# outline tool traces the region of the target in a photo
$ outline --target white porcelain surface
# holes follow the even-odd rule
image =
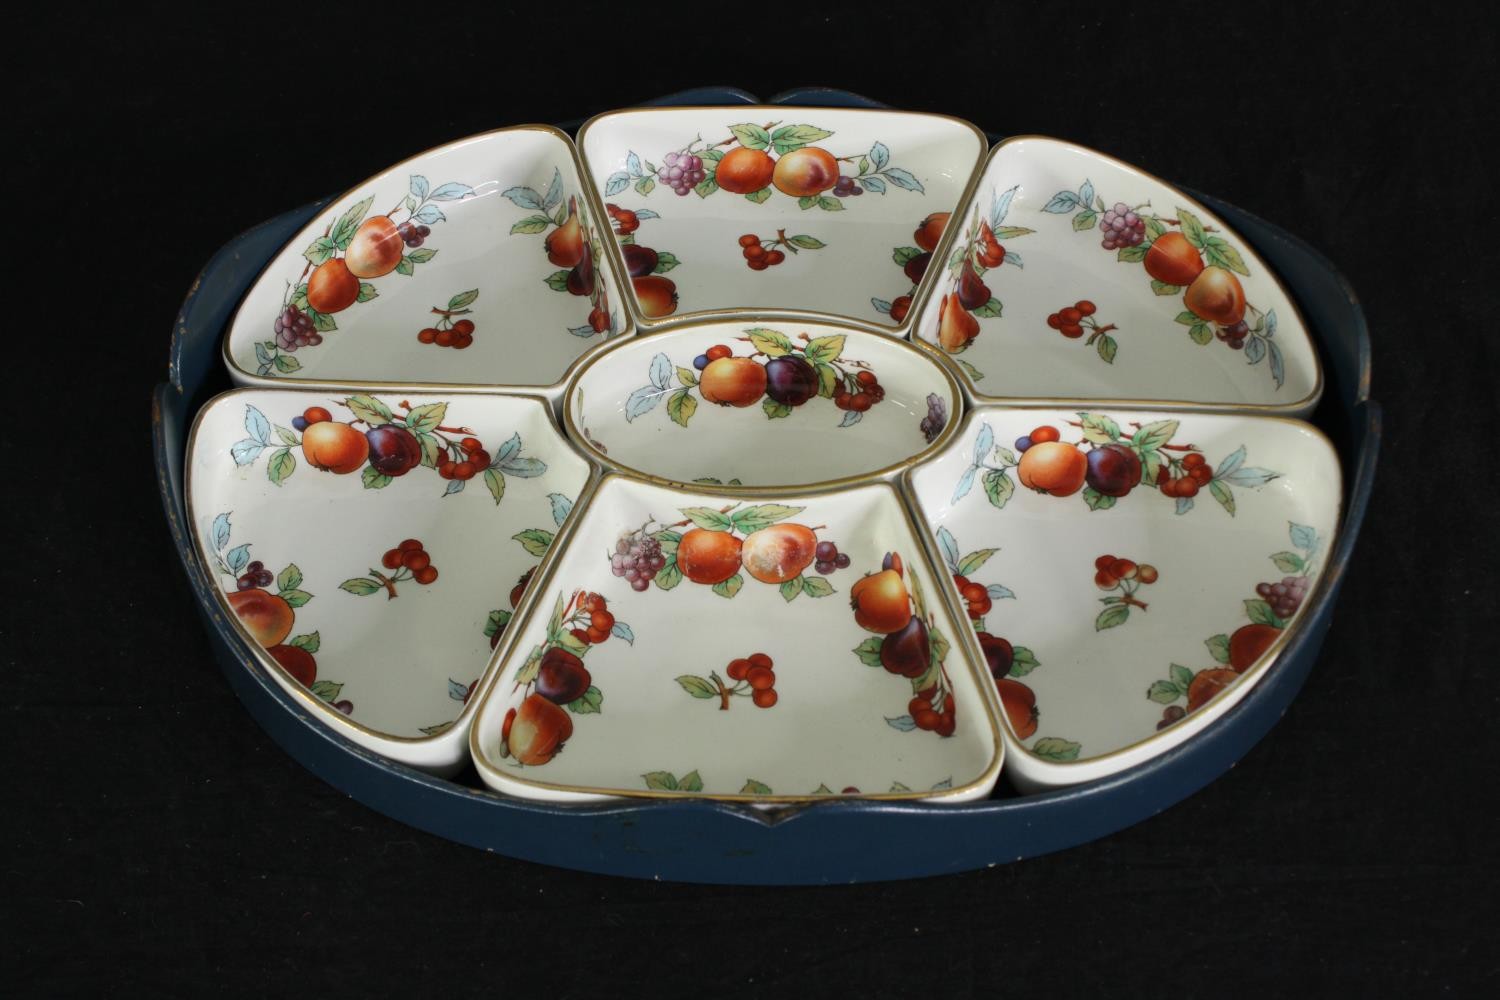
[[[498,791],[529,798],[565,801],[625,796],[703,796],[771,804],[835,795],[962,800],[988,795],[1001,763],[990,685],[966,653],[947,645],[958,628],[894,489],[880,484],[822,496],[742,500],[670,490],[610,476],[587,503],[568,545],[544,570],[533,604],[507,638],[495,683],[485,693],[470,743],[483,780]],[[642,532],[660,541],[664,564],[640,591],[612,570],[621,533]],[[924,611],[931,629],[910,660],[919,676],[900,676],[882,667],[879,650],[897,618],[920,637],[910,620]],[[820,572],[776,540],[812,541],[834,542],[848,566]],[[925,706],[953,695],[950,729],[929,713],[918,727],[911,700],[929,684]],[[733,662],[755,654],[769,657],[768,674],[737,679]],[[904,558],[902,570],[882,570],[888,551]],[[769,681],[774,704],[760,705],[754,693]],[[737,567],[733,576],[713,586],[703,581]],[[894,583],[881,602],[869,594]],[[709,557],[729,552],[727,564]]]
[[[1192,198],[1126,164],[1083,147],[1037,136],[1006,140],[993,150],[941,277],[914,328],[916,335],[952,353],[979,397],[1132,401],[1222,405],[1295,415],[1310,413],[1321,388],[1320,366],[1300,316],[1272,271],[1224,222]],[[1118,203],[1132,213],[1131,245],[1104,246],[1115,234],[1104,222]],[[1220,339],[1226,327],[1194,313],[1193,308],[1209,316],[1226,317],[1243,310],[1244,339]],[[1088,302],[1094,311],[1069,325],[1061,311]],[[1244,298],[1215,297],[1214,290],[1238,285]],[[1164,234],[1159,251],[1147,251]],[[1186,278],[1196,271],[1198,290]]]
[[[232,376],[241,384],[318,383],[549,386],[561,381],[577,358],[630,325],[613,276],[601,254],[607,234],[591,218],[570,139],[550,126],[523,126],[474,136],[422,153],[359,184],[327,207],[277,255],[247,295],[226,337],[225,352]],[[314,320],[322,342],[288,349],[278,344],[275,322],[289,303]],[[419,341],[419,331],[471,322],[472,341],[466,348]],[[398,239],[366,241],[361,235],[387,232],[381,214],[391,222],[427,226],[420,246],[408,246]],[[347,271],[363,273],[354,302],[339,293]],[[585,240],[570,240],[575,207],[581,233],[591,232],[593,247],[584,254]],[[571,293],[567,277],[578,270]]]
[[[972,412],[952,446],[908,477],[951,573],[970,584],[975,629],[1004,640],[1014,648],[990,667],[1010,665],[999,690],[1005,704],[1008,772],[1023,790],[1076,783],[1119,771],[1179,744],[1223,714],[1255,684],[1297,623],[1297,610],[1278,615],[1256,586],[1307,576],[1303,608],[1312,598],[1337,526],[1341,489],[1338,459],[1326,438],[1308,425],[1284,419],[1117,410],[1031,410],[982,407]],[[1145,457],[1146,480],[1116,499],[1096,492],[1070,454],[1096,448]],[[1183,460],[1208,470],[1194,497],[1170,496],[1150,485],[1165,462],[1172,482],[1183,478]],[[1017,449],[1040,426],[1057,430],[1060,440]],[[1102,485],[1119,493],[1129,478]],[[1038,714],[1034,728],[1028,720],[1032,697]],[[1045,484],[1065,496],[1026,488]]]
[[[799,486],[885,471],[921,453],[937,448],[950,436],[959,400],[957,383],[931,355],[893,338],[828,324],[739,321],[700,324],[632,338],[592,360],[578,376],[563,405],[571,435],[602,462],[679,483],[706,482],[738,486]],[[711,352],[733,354],[698,367]],[[783,374],[800,373],[802,382],[787,382]],[[787,385],[801,386],[796,396],[787,395]]]
[[[970,123],[943,116],[872,110],[771,107],[633,109],[599,115],[580,130],[579,143],[589,176],[612,211],[618,241],[651,249],[657,257],[648,292],[638,297],[637,322],[647,325],[719,310],[796,311],[829,314],[892,328],[902,325],[889,315],[889,302],[913,288],[893,254],[912,243],[914,230],[931,214],[953,212],[976,171],[987,141]],[[669,182],[668,154],[698,156],[705,178],[696,188],[678,196]],[[785,260],[760,270],[750,269],[740,237],[757,236],[762,250],[780,252]],[[742,193],[719,185],[736,177],[742,186],[760,182],[760,189]],[[674,307],[661,293],[667,280],[678,297]],[[840,175],[848,187],[814,188]]]
[[[224,599],[223,611],[241,630],[279,683],[347,737],[381,754],[439,772],[453,771],[464,759],[471,690],[490,660],[490,634],[510,616],[512,589],[537,564],[588,479],[588,464],[562,441],[540,399],[471,394],[456,396],[379,392],[339,396],[307,391],[241,390],[219,396],[204,407],[195,425],[188,456],[189,513],[200,557]],[[468,481],[442,478],[437,469],[422,463],[395,477],[381,476],[359,453],[372,423],[405,427],[427,456],[443,456],[473,437],[487,450],[491,466]],[[383,558],[407,540],[419,542],[426,557],[393,566]],[[263,579],[242,598],[238,581],[258,561],[274,579]],[[312,407],[323,407],[333,419],[299,431],[293,421]],[[349,472],[321,471],[310,463],[308,447],[321,462],[348,459]],[[256,601],[245,616],[234,601]],[[298,644],[312,655],[286,651]],[[422,569],[437,571],[424,583]]]

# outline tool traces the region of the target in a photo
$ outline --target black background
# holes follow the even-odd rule
[[[1495,186],[1479,145],[1495,127],[1494,23],[1437,5],[1303,4],[1252,15],[1205,3],[1148,5],[854,9],[808,17],[769,5],[623,3],[590,15],[563,5],[410,5],[399,18],[310,7],[273,17],[255,5],[216,25],[124,4],[118,20],[75,18],[16,31],[6,106],[7,218],[6,431],[0,434],[10,514],[4,565],[0,988],[30,995],[97,987],[165,993],[468,989],[563,996],[610,992],[644,980],[662,994],[794,991],[1053,993],[1466,992],[1497,981],[1496,604]],[[1362,294],[1374,341],[1374,394],[1387,406],[1387,440],[1373,504],[1322,660],[1283,721],[1223,779],[1154,820],[1059,855],[950,878],[830,889],[720,888],[641,883],[543,868],[460,847],[402,826],[334,792],[267,741],[216,671],[160,515],[149,448],[148,389],[162,377],[174,310],[202,262],[244,227],[350,185],[412,152],[498,124],[563,120],[705,82],[734,84],[764,95],[805,82],[847,87],[909,108],[953,113],[1004,133],[1042,132],[1088,144],[1269,218],[1326,252]]]

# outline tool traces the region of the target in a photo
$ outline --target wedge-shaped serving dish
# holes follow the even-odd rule
[[[1322,392],[1321,368],[1301,316],[1274,272],[1231,228],[1197,200],[1129,165],[1084,147],[1036,136],[1007,139],[993,150],[974,196],[959,220],[941,275],[914,329],[917,336],[953,355],[972,394],[982,399],[1132,401],[1155,406],[1216,406],[1250,412],[1306,416]]]
[[[947,580],[975,625],[969,638],[981,648],[999,689],[1009,747],[1008,772],[1022,789],[1072,784],[1121,770],[1180,744],[1223,714],[1261,678],[1314,598],[1340,515],[1341,480],[1337,456],[1324,435],[1308,425],[1283,419],[1092,408],[1084,411],[979,407],[944,454],[910,473],[908,479],[948,569]]]
[[[641,109],[606,113],[588,121],[578,134],[586,169],[613,224],[621,269],[632,277],[636,322],[647,327],[685,318],[709,319],[728,310],[764,314],[792,312],[835,317],[888,329],[902,328],[927,262],[943,234],[943,221],[964,197],[988,143],[972,124],[948,116],[875,110],[762,107]]]
[[[215,574],[222,612],[268,664],[281,685],[347,737],[386,756],[438,772],[452,772],[463,762],[472,695],[532,572],[559,531],[589,477],[588,465],[560,438],[543,400],[523,397],[362,392],[338,395],[305,391],[239,390],[220,395],[203,408],[192,433],[188,480],[189,515],[200,560]]]
[[[579,357],[630,327],[616,281],[603,257],[608,235],[593,215],[570,138],[547,126],[520,126],[478,135],[424,152],[362,183],[333,201],[273,259],[239,308],[224,344],[231,375],[242,384],[521,386],[557,390]]]
[[[846,482],[856,477],[888,475],[916,456],[938,449],[953,434],[953,416],[961,406],[958,382],[932,353],[889,337],[825,323],[773,323],[742,320],[700,324],[633,338],[591,360],[577,376],[563,406],[569,435],[601,463],[651,479],[734,487],[780,487]]]
[[[771,805],[851,794],[869,798],[967,800],[989,794],[1002,760],[992,685],[965,643],[953,641],[967,625],[956,617],[896,490],[882,483],[823,494],[748,499],[671,490],[610,475],[587,502],[571,540],[544,568],[533,600],[506,637],[498,675],[483,701],[470,744],[483,781],[500,792],[541,800],[701,796]]]

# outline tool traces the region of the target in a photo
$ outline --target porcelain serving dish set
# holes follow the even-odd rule
[[[1032,136],[997,143],[956,118],[893,111],[760,105],[639,109],[598,115],[570,138],[546,126],[500,129],[413,157],[321,207],[250,285],[222,339],[222,358],[239,387],[200,410],[187,448],[186,524],[205,588],[266,675],[325,731],[391,760],[448,777],[472,761],[480,780],[502,796],[556,803],[705,798],[777,808],[828,799],[966,802],[991,796],[1002,770],[1023,793],[1074,785],[1135,769],[1210,731],[1270,671],[1321,594],[1344,503],[1340,455],[1307,418],[1324,388],[1319,358],[1298,306],[1265,259],[1200,200],[1093,150]]]

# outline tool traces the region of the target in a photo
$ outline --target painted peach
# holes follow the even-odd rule
[[[881,634],[891,634],[904,628],[912,617],[909,605],[909,595],[899,572],[893,568],[866,576],[855,582],[850,591],[850,600],[856,622],[864,629]]]
[[[1198,250],[1180,232],[1169,232],[1157,238],[1146,253],[1143,263],[1146,271],[1151,277],[1168,285],[1181,286],[1189,285],[1205,268]]]
[[[1202,318],[1223,326],[1232,326],[1240,322],[1246,312],[1246,300],[1243,287],[1234,273],[1224,268],[1215,266],[1205,268],[1190,284],[1184,296],[1184,304],[1189,311]]]
[[[369,443],[366,435],[361,433],[349,424],[332,421],[325,421],[309,425],[303,433],[302,448],[305,459],[315,468],[340,474],[352,473],[364,465],[369,453]]]
[[[1239,673],[1229,668],[1213,668],[1199,671],[1190,683],[1187,694],[1187,711],[1192,712],[1202,707],[1237,678]]]
[[[914,232],[914,241],[923,251],[932,252],[936,247],[950,216],[949,212],[938,212],[931,214],[924,219]]]
[[[711,585],[723,582],[736,574],[741,566],[742,541],[730,532],[693,528],[684,534],[679,542],[676,554],[677,566],[684,576],[696,583]]]
[[[754,578],[764,583],[779,584],[797,577],[814,561],[817,543],[816,534],[805,525],[781,523],[770,526],[750,534],[743,543],[741,557],[744,568]]]
[[[345,262],[349,272],[356,278],[375,278],[386,274],[395,269],[402,257],[404,242],[395,224],[386,216],[375,216],[362,223],[355,232],[345,253]]]
[[[351,271],[343,259],[333,257],[314,269],[308,280],[307,298],[310,308],[322,313],[335,313],[347,308],[355,302],[359,293],[359,280]]]
[[[999,678],[997,682],[997,687],[1007,719],[1017,738],[1023,740],[1028,739],[1037,732],[1039,717],[1035,695],[1028,685],[1010,678]]]
[[[1267,624],[1248,624],[1238,629],[1229,638],[1229,666],[1237,672],[1241,672],[1254,664],[1265,653],[1281,634],[1281,630]]]
[[[1067,496],[1077,492],[1084,486],[1088,468],[1086,456],[1072,445],[1060,442],[1045,442],[1040,444],[1034,444],[1023,453],[1018,468],[1018,474],[1021,484],[1031,489],[1057,496]]]
[[[573,733],[573,725],[568,711],[539,694],[533,693],[523,701],[505,736],[506,749],[523,765],[541,765],[551,760]]]
[[[641,311],[647,318],[657,318],[671,314],[676,310],[678,299],[675,283],[666,277],[653,274],[632,278],[632,285]]]
[[[283,642],[290,633],[295,618],[293,610],[284,599],[259,588],[232,592],[227,597],[232,608],[258,643],[267,648],[276,646]]]
[[[778,190],[793,197],[807,197],[816,195],[833,187],[838,182],[839,168],[837,160],[827,151],[817,147],[803,147],[784,154],[776,161],[773,172],[773,183]]]
[[[761,190],[771,183],[776,163],[765,151],[739,147],[727,153],[720,159],[715,171],[715,180],[719,187],[726,191],[737,194],[748,194]]]
[[[739,407],[747,407],[759,401],[766,391],[767,383],[766,369],[751,358],[724,357],[710,362],[701,373],[699,387],[704,400],[708,402]]]
[[[293,679],[306,686],[311,686],[316,679],[316,662],[312,654],[298,646],[279,644],[268,647],[268,652]]]

